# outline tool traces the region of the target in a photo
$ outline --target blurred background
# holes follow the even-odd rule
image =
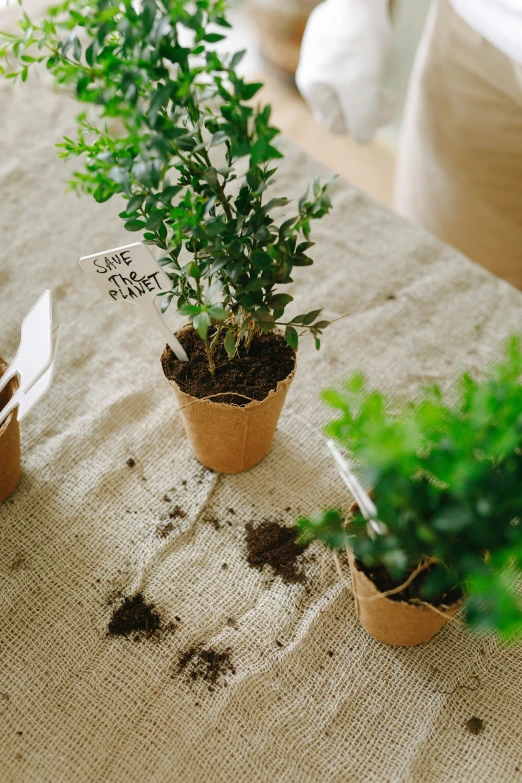
[[[395,99],[395,111],[389,124],[379,130],[374,141],[367,145],[357,145],[350,137],[335,135],[318,125],[295,87],[294,76],[298,62],[301,41],[308,17],[320,0],[233,0],[228,17],[233,26],[222,48],[234,51],[246,49],[247,53],[240,66],[243,74],[252,80],[264,81],[265,87],[259,98],[272,104],[274,122],[284,134],[330,168],[391,208],[396,147],[408,80],[415,52],[431,0],[389,0],[394,34],[385,83]],[[42,6],[41,0],[24,0],[23,5],[30,13],[35,6]],[[2,11],[7,5],[16,6],[16,0],[0,0],[0,20]],[[48,5],[55,4],[55,0],[49,0]]]
[[[265,82],[262,98],[273,105],[273,120],[284,134],[326,165],[391,208],[396,148],[409,75],[431,0],[390,0],[393,28],[393,43],[387,69],[385,84],[395,98],[395,111],[388,125],[380,129],[374,141],[367,145],[359,145],[347,136],[338,136],[319,126],[314,120],[310,111],[295,88],[294,75],[297,67],[302,36],[311,10],[318,4],[318,0],[237,0],[231,9],[230,20],[234,27],[227,40],[227,48],[248,50],[242,64],[244,75]]]

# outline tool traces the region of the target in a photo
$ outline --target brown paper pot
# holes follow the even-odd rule
[[[379,593],[378,587],[358,568],[354,555],[350,553],[349,560],[357,616],[365,630],[380,642],[398,646],[412,646],[420,644],[432,638],[450,618],[460,606],[459,601],[444,611],[445,617],[426,606],[413,604],[402,601],[394,601],[387,597],[368,600]]]
[[[19,481],[21,473],[20,440],[19,424],[17,418],[17,409],[14,409],[0,427],[0,503],[4,501],[15,489]],[[16,391],[18,387],[18,382],[14,377],[0,393],[0,409],[2,409]],[[8,367],[7,363],[0,356],[0,378]]]
[[[228,473],[237,473],[247,470],[260,462],[269,451],[286,395],[295,374],[295,369],[262,401],[253,400],[245,406],[226,404],[210,400],[201,400],[183,392],[174,381],[168,380],[174,391],[187,436],[198,461],[207,467],[217,472]]]

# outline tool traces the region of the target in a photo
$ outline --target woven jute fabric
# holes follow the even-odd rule
[[[4,783],[168,783],[363,783],[519,781],[522,777],[522,646],[503,647],[490,637],[475,638],[457,623],[449,622],[434,639],[416,648],[392,648],[374,641],[357,622],[346,563],[343,580],[318,544],[308,549],[305,583],[289,584],[250,567],[246,561],[245,524],[269,519],[288,526],[301,514],[329,506],[347,509],[351,501],[325,448],[322,429],[329,415],[318,398],[324,385],[338,384],[357,367],[363,369],[372,383],[398,397],[415,395],[423,383],[436,381],[449,391],[463,368],[479,374],[498,356],[501,340],[521,327],[522,295],[340,181],[334,187],[335,212],[315,227],[314,268],[296,270],[291,316],[323,305],[327,319],[347,316],[327,329],[320,352],[303,336],[297,370],[269,455],[250,472],[228,476],[211,473],[194,460],[160,364],[162,338],[133,306],[103,301],[77,265],[78,256],[130,242],[117,215],[121,201],[101,205],[63,193],[67,170],[52,148],[61,133],[72,134],[76,107],[69,96],[54,91],[44,76],[14,89],[10,82],[0,84],[0,288],[0,355],[11,359],[17,348],[21,319],[45,287],[53,290],[55,322],[62,324],[63,336],[53,388],[22,424],[22,480],[12,497],[0,507],[0,780]],[[115,593],[131,596],[139,591],[156,606],[167,631],[139,642],[107,635]],[[178,673],[179,657],[197,643],[229,652],[232,667],[210,691],[206,682]],[[321,167],[287,142],[277,192],[297,197]],[[465,727],[473,716],[484,723],[476,736]],[[19,11],[12,8],[0,20],[9,25]],[[172,329],[182,323],[169,314]]]

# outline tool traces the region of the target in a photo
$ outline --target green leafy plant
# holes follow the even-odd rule
[[[1,70],[8,78],[26,80],[32,67],[43,63],[59,84],[74,90],[78,101],[95,106],[94,120],[85,113],[79,116],[77,139],[65,138],[59,146],[63,158],[80,157],[84,167],[74,175],[71,186],[103,203],[118,193],[127,201],[121,215],[129,232],[143,231],[145,240],[163,251],[160,260],[173,285],[163,300],[164,311],[175,298],[179,312],[189,317],[205,345],[210,372],[214,373],[213,351],[222,334],[229,358],[248,350],[254,335],[284,326],[286,341],[297,350],[299,329],[310,330],[319,349],[321,331],[328,325],[318,308],[284,322],[284,311],[293,298],[276,287],[292,282],[292,268],[310,265],[310,222],[325,215],[331,207],[327,185],[314,181],[311,196],[303,194],[295,216],[279,221],[276,215],[289,203],[286,197],[265,197],[277,170],[272,161],[282,156],[273,143],[279,131],[270,124],[271,106],[254,106],[250,103],[263,84],[246,82],[236,71],[244,52],[223,55],[214,50],[228,28],[224,0],[142,0],[140,8],[130,0],[67,0],[51,8],[41,23],[33,23],[25,12],[19,23],[20,34],[2,33]]]
[[[367,568],[384,566],[397,586],[427,557],[433,564],[422,588],[425,599],[434,602],[448,591],[459,587],[465,596],[466,621],[476,630],[495,630],[508,639],[522,634],[522,597],[519,589],[522,572],[522,355],[520,338],[512,337],[507,344],[504,361],[494,366],[483,381],[474,381],[468,373],[461,378],[459,401],[447,404],[438,386],[427,388],[417,402],[392,410],[381,392],[369,391],[361,374],[353,376],[342,390],[328,389],[323,394],[324,401],[341,414],[326,430],[357,460],[362,481],[372,489],[379,520],[385,524],[385,534],[372,536],[360,512],[351,518],[333,509],[297,522],[304,539],[318,538],[333,549],[347,545]]]

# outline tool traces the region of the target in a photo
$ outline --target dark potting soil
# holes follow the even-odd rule
[[[286,342],[283,336],[273,333],[253,338],[248,355],[242,353],[230,360],[223,346],[224,334],[220,339],[213,354],[216,367],[215,376],[210,374],[203,342],[193,328],[179,331],[176,335],[189,356],[189,362],[182,362],[177,359],[170,348],[166,347],[161,358],[162,366],[165,376],[179,385],[181,390],[197,398],[202,398],[222,392],[231,391],[244,395],[251,399],[264,400],[272,390],[276,390],[278,382],[283,380],[294,370],[295,360],[295,352]],[[245,406],[251,401],[231,394],[213,398],[217,402]]]
[[[434,599],[427,599],[423,594],[423,587],[426,580],[435,567],[435,563],[420,573],[406,588],[398,593],[387,596],[389,599],[397,601],[415,601],[419,600],[431,603],[436,606],[443,605],[448,606],[459,600],[462,596],[461,590],[455,588]],[[409,576],[415,569],[410,568],[399,583],[392,579],[384,566],[373,567],[366,567],[362,562],[358,560],[357,565],[360,570],[365,573],[381,592],[396,588],[403,582],[406,581]]]
[[[114,608],[108,627],[108,636],[116,636],[133,637],[134,639],[149,638],[159,633],[162,628],[161,616],[152,603],[146,603],[143,595],[139,593],[133,596],[126,596],[122,603]]]
[[[465,725],[468,732],[476,736],[480,734],[484,729],[484,721],[476,716],[472,716],[468,721],[467,720]]]
[[[220,680],[228,674],[235,674],[235,669],[231,660],[231,648],[227,648],[221,651],[201,645],[197,645],[186,651],[179,659],[177,670],[178,674],[185,673],[191,681],[202,681],[206,683],[210,691],[213,691]]]
[[[306,578],[302,566],[302,557],[307,547],[297,542],[295,529],[283,526],[275,521],[265,521],[254,527],[253,522],[247,523],[245,528],[246,534],[247,562],[253,568],[260,570],[267,564],[285,583],[304,583]]]

